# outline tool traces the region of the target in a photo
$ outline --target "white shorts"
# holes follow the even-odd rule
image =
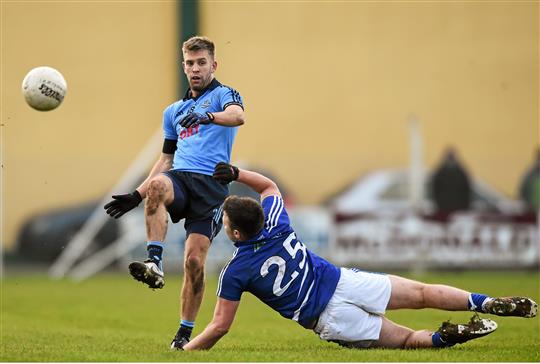
[[[333,340],[349,342],[354,342],[366,340],[378,340],[382,324],[382,315],[384,314],[390,298],[391,290],[390,278],[386,275],[341,268],[341,276],[334,294],[319,317],[318,322],[314,330],[324,340]]]

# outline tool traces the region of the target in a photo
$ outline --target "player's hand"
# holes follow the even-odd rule
[[[142,199],[140,193],[136,190],[130,194],[116,195],[112,196],[113,200],[105,205],[106,213],[115,218],[115,219],[119,218],[127,212],[138,206]]]
[[[193,112],[184,117],[180,123],[180,126],[187,128],[201,124],[209,124],[213,119],[213,115],[210,113],[204,113],[204,114]]]
[[[214,179],[223,184],[227,184],[237,179],[239,175],[239,169],[234,166],[224,162],[219,162],[215,167],[213,175]]]

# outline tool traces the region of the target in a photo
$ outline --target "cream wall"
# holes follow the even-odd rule
[[[446,145],[455,145],[472,173],[506,194],[515,196],[520,177],[532,159],[533,151],[539,142],[539,17],[538,2],[470,2],[202,2],[202,31],[217,42],[218,58],[227,59],[220,66],[220,80],[237,88],[245,99],[248,121],[240,130],[235,146],[235,159],[262,165],[274,171],[296,194],[301,202],[316,203],[368,170],[407,165],[409,156],[407,120],[412,113],[419,119],[425,143],[425,162],[428,167],[434,167]]]
[[[249,122],[240,129],[234,150],[233,159],[253,163],[273,170],[303,203],[317,203],[367,170],[408,164],[407,119],[412,113],[419,118],[425,141],[426,164],[433,167],[446,145],[456,145],[472,172],[503,192],[512,196],[539,140],[538,3],[466,2],[201,2],[201,31],[216,41],[219,65],[217,79],[238,89],[244,97]],[[161,122],[161,110],[175,99],[177,70],[176,8],[173,2],[2,2],[1,106],[2,131],[2,242],[9,247],[22,220],[37,212],[99,198],[109,190]],[[38,65],[50,65],[62,71],[70,87],[64,104],[54,112],[40,113],[26,106],[20,93],[20,83],[28,70]]]
[[[2,52],[1,56],[2,182],[2,240],[4,246],[12,246],[18,228],[24,219],[37,212],[100,198],[111,188],[150,136],[160,126],[162,109],[176,97],[177,68],[176,7],[174,2],[1,2]],[[61,71],[68,82],[68,92],[63,104],[56,110],[44,113],[32,110],[25,103],[20,91],[22,79],[32,67],[48,65]]]

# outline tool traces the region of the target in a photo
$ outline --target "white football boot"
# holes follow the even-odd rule
[[[153,289],[160,289],[165,285],[164,278],[164,274],[155,262],[151,260],[147,260],[143,262],[136,261],[129,264],[129,269],[130,273],[133,277],[135,279],[146,284]]]
[[[535,317],[537,314],[538,306],[536,302],[529,298],[525,297],[500,297],[498,298],[494,298],[488,301],[483,307],[485,312],[488,313],[500,316],[513,316],[529,318]]]

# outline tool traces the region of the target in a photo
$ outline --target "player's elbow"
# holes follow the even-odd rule
[[[213,321],[213,324],[215,332],[220,334],[220,336],[227,334],[232,324],[232,320],[227,318],[220,315],[216,317],[215,317]]]
[[[238,124],[238,126],[243,125],[245,122],[245,116],[243,111],[241,112],[239,112],[236,118],[236,120]]]
[[[245,122],[245,113],[243,109],[241,107],[235,106],[236,107],[231,107],[230,109],[233,114],[234,119],[236,124],[239,126],[244,124]]]
[[[256,191],[262,196],[275,195],[279,195],[280,193],[279,189],[276,183],[272,180],[268,179],[264,185],[262,187],[260,191]]]
[[[228,126],[239,126],[244,124],[246,120],[245,119],[245,115],[244,111],[242,107],[238,105],[231,105],[225,109],[224,115],[220,115],[220,119],[226,120],[225,125]]]
[[[229,329],[224,327],[218,327],[220,328],[216,328],[218,329],[216,330],[219,336],[219,337],[223,337],[224,336],[228,333]]]
[[[214,328],[214,332],[216,335],[216,336],[220,338],[224,336],[228,333],[230,326],[222,323],[216,323]]]

